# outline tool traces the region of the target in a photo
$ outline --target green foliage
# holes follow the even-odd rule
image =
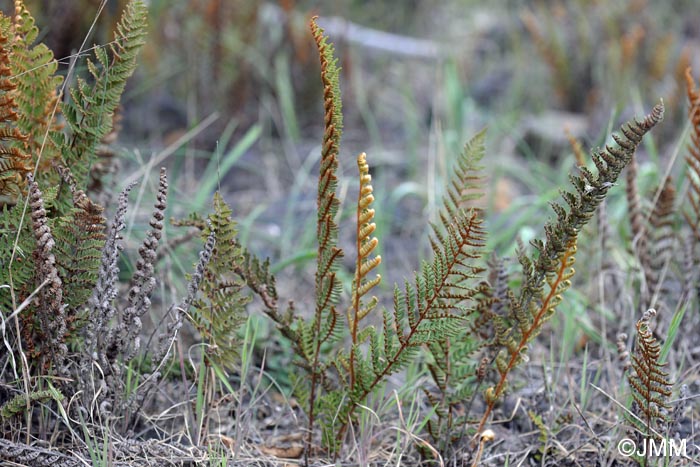
[[[214,212],[208,216],[208,221],[201,234],[204,241],[213,232],[215,240],[215,246],[210,260],[204,273],[203,279],[199,287],[200,295],[192,304],[191,318],[197,329],[209,345],[205,349],[205,353],[215,363],[232,369],[237,362],[241,343],[237,333],[246,320],[246,306],[250,299],[242,292],[245,282],[238,276],[234,275],[231,265],[238,265],[243,263],[243,252],[236,238],[237,233],[236,224],[231,217],[231,210],[218,192],[214,196]]]
[[[71,100],[61,107],[70,134],[56,133],[54,142],[61,150],[64,162],[74,174],[77,186],[83,188],[86,183],[88,174],[96,156],[96,150],[100,142],[113,129],[113,115],[117,108],[127,80],[135,70],[137,56],[146,39],[147,29],[147,7],[142,1],[132,1],[128,5],[116,29],[114,40],[109,46],[109,55],[106,48],[99,47],[95,49],[95,62],[88,60],[87,64],[92,80],[91,84],[84,79],[78,78],[75,88],[70,93]]]
[[[0,406],[0,420],[7,420],[23,413],[31,403],[40,402],[44,403],[53,400],[60,403],[65,397],[55,388],[51,387],[50,389],[32,392],[27,395],[21,394],[17,395]]]

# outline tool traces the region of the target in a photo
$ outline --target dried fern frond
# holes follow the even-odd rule
[[[663,294],[662,281],[675,247],[675,236],[673,230],[673,223],[676,211],[675,207],[676,191],[671,177],[667,177],[660,191],[659,196],[653,208],[649,221],[650,226],[648,234],[649,263],[646,272],[647,293],[645,309],[654,306],[659,309],[661,305],[656,303]]]
[[[161,168],[159,180],[159,187],[152,217],[149,223],[151,228],[147,233],[139,250],[140,257],[137,261],[136,268],[131,280],[128,296],[128,305],[123,313],[123,318],[112,345],[110,358],[114,359],[121,354],[125,363],[129,361],[138,353],[140,346],[141,318],[150,308],[151,304],[150,297],[156,285],[156,280],[154,276],[157,251],[162,234],[164,214],[167,206],[167,192],[168,184],[165,168]]]
[[[646,216],[642,209],[639,192],[637,184],[638,176],[638,166],[636,156],[633,155],[626,169],[626,193],[632,238],[632,243],[634,251],[638,259],[640,266],[643,271],[648,271],[650,259],[647,244],[647,232],[645,220]]]
[[[97,354],[98,340],[103,343],[100,353],[104,353],[105,339],[108,327],[116,312],[113,302],[117,295],[117,284],[119,271],[118,262],[119,253],[123,250],[120,233],[125,227],[125,217],[128,206],[128,194],[135,185],[135,181],[123,189],[118,198],[117,209],[108,231],[102,251],[102,255],[95,285],[92,289],[92,293],[87,303],[87,324],[84,329],[86,350],[88,355]],[[98,359],[102,362],[106,364],[106,360]]]
[[[67,326],[63,300],[63,284],[59,275],[53,250],[56,245],[49,225],[42,194],[32,176],[28,173],[29,187],[29,205],[31,210],[32,228],[37,244],[34,256],[37,270],[37,286],[42,287],[36,311],[41,327],[42,334],[43,360],[49,359],[53,364],[54,371],[62,371],[63,360],[68,350],[65,342],[66,326]]]
[[[117,209],[108,231],[105,239],[96,280],[87,304],[85,313],[86,323],[82,330],[84,350],[81,355],[79,388],[82,390],[84,406],[89,407],[95,394],[101,391],[99,387],[95,388],[90,385],[95,365],[110,373],[112,369],[112,362],[108,356],[109,348],[112,344],[114,333],[112,326],[112,321],[117,313],[114,301],[118,294],[117,285],[119,272],[118,261],[120,253],[123,249],[120,232],[126,227],[125,220],[128,204],[128,196],[135,183],[135,181],[123,189],[118,198]]]

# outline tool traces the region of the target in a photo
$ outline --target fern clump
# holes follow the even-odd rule
[[[317,452],[339,457],[351,436],[363,427],[363,411],[383,395],[393,375],[417,369],[425,402],[414,413],[426,431],[415,436],[421,455],[478,465],[495,433],[489,426],[498,404],[512,388],[515,369],[528,362],[530,349],[560,307],[575,275],[583,229],[600,210],[626,166],[635,180],[635,153],[644,136],[664,118],[663,101],[644,118],[624,124],[612,143],[592,153],[592,166],[579,167],[561,201],[552,203],[554,217],[544,224],[544,237],[517,246],[518,272],[496,253],[487,251],[486,215],[479,200],[484,191],[485,129],[471,138],[457,156],[429,238],[431,256],[383,298],[379,243],[386,241],[380,228],[368,155],[357,156],[354,244],[344,249],[339,246],[342,190],[339,175],[343,123],[339,68],[333,45],[313,18],[309,24],[320,58],[324,116],[316,200],[316,248],[312,306],[305,310],[280,296],[270,259],[262,260],[243,247],[231,209],[220,192],[214,193],[212,212],[175,223],[192,228],[203,244],[194,268],[180,287],[161,287],[183,295],[162,305],[158,272],[163,249],[181,242],[167,239],[165,222],[169,185],[165,169],[160,170],[148,227],[128,282],[119,283],[131,183],[123,188],[112,208],[99,205],[92,189],[101,145],[112,138],[120,99],[145,39],[147,8],[141,1],[129,2],[110,45],[95,47],[95,59],[87,61],[87,73],[62,97],[55,60],[46,47],[35,43],[39,35],[28,12],[18,0],[13,18],[0,16],[0,128],[0,195],[4,196],[0,216],[0,284],[10,292],[1,296],[3,345],[10,351],[0,361],[15,374],[0,386],[0,422],[12,428],[13,440],[0,440],[0,460],[25,463],[29,446],[16,439],[19,431],[47,441],[68,425],[63,441],[82,457],[88,450],[94,463],[138,463],[135,457],[214,463],[215,442],[237,444],[223,435],[211,436],[212,410],[234,400],[243,405],[251,341],[239,334],[253,304],[259,305],[294,352],[293,391],[304,412],[306,464]],[[681,195],[670,176],[664,179],[647,217],[635,185],[627,189],[641,288],[638,306],[667,305],[668,265],[677,250],[677,206],[682,195],[690,206],[683,211],[690,227],[682,245],[687,255],[678,269],[684,277],[678,309],[669,328],[676,330],[697,286],[698,146],[695,129],[689,153],[690,191]],[[651,310],[636,324],[637,338],[629,372],[634,430],[647,437],[669,430],[683,410],[670,404],[671,387],[660,345],[650,330]],[[182,460],[183,451],[134,438],[134,433],[161,433],[162,424],[153,429],[145,408],[168,395],[165,386],[186,392],[178,420],[186,427],[190,453]],[[537,410],[526,411],[547,446],[556,435]],[[204,345],[184,346],[176,338],[187,322]],[[147,337],[143,321],[148,314],[157,323]],[[189,366],[191,350],[202,348],[201,359]],[[690,106],[697,107],[697,92],[689,85]],[[237,426],[245,421],[244,409],[235,413]],[[348,271],[342,270],[345,255],[353,257]],[[241,393],[231,390],[234,379],[240,379]],[[553,451],[544,447],[538,452],[542,459]],[[52,454],[36,451],[43,460]],[[33,410],[41,404],[52,410]],[[80,420],[82,431],[71,427]],[[624,338],[617,345],[624,354]]]

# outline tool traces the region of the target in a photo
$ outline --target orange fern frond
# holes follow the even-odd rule
[[[25,153],[24,149],[27,138],[19,129],[17,125],[19,118],[17,106],[15,99],[16,84],[11,81],[12,71],[10,66],[11,46],[6,35],[8,31],[0,31],[0,140],[3,140],[0,144],[0,195],[7,195],[14,196],[19,193],[23,178],[32,171],[31,156]]]

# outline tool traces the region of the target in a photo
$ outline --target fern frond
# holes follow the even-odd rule
[[[27,135],[26,150],[33,157],[32,166],[39,166],[36,173],[39,181],[59,182],[49,168],[60,159],[60,151],[50,136],[63,129],[58,119],[60,114],[58,90],[63,82],[63,77],[57,73],[58,65],[51,50],[45,44],[37,43],[38,31],[33,18],[23,2],[16,0],[13,18],[13,30],[12,53],[10,65],[13,74],[12,79],[16,86],[15,98],[19,111],[18,128]]]
[[[373,295],[367,304],[363,303],[362,298],[381,282],[381,275],[376,275],[373,279],[368,279],[369,273],[381,264],[381,256],[371,256],[379,243],[376,237],[372,236],[377,226],[373,221],[374,211],[371,207],[374,200],[371,179],[365,153],[361,153],[357,160],[359,171],[359,191],[356,212],[357,220],[356,249],[357,255],[355,272],[352,287],[351,306],[347,314],[349,328],[351,332],[352,344],[349,363],[350,383],[351,388],[355,386],[355,360],[356,346],[363,340],[358,337],[359,322],[363,319],[377,306],[378,299]]]
[[[86,303],[96,282],[100,261],[105,243],[105,226],[106,220],[102,214],[103,208],[88,198],[84,191],[77,188],[69,169],[59,167],[59,172],[72,193],[72,209],[65,215],[57,219],[53,227],[56,238],[60,238],[61,242],[56,244],[56,260],[64,286],[65,294],[65,302],[70,306],[70,313],[74,315],[76,308]]]
[[[71,89],[71,100],[61,108],[71,133],[69,138],[58,134],[56,144],[62,149],[64,165],[71,167],[79,187],[84,187],[87,180],[87,175],[95,159],[97,147],[104,136],[111,131],[113,123],[113,115],[118,105],[127,80],[135,69],[138,52],[145,43],[145,37],[147,33],[147,7],[141,0],[131,0],[127,6],[120,21],[117,25],[114,40],[109,46],[109,55],[104,48],[95,48],[95,57],[97,63],[88,60],[87,67],[95,84],[91,85],[79,77],[75,88]]]
[[[232,275],[235,268],[243,264],[244,256],[236,237],[237,233],[236,224],[231,217],[232,211],[218,191],[214,196],[214,212],[208,216],[207,228],[202,231],[202,237],[205,242],[213,234],[215,245],[199,286],[201,297],[192,301],[192,310],[190,314],[193,323],[200,333],[211,345],[207,346],[206,354],[216,363],[229,368],[234,366],[239,353],[240,341],[236,333],[246,319],[246,306],[250,299],[241,292],[245,283],[237,276]]]
[[[0,419],[5,421],[13,417],[24,413],[27,409],[27,402],[32,403],[39,402],[43,403],[52,400],[60,403],[64,399],[64,395],[54,388],[31,392],[28,395],[20,394],[3,403],[0,407]]]
[[[0,164],[0,195],[7,195],[15,197],[19,194],[24,177],[31,172],[31,156],[27,154],[25,146],[28,137],[20,129],[18,125],[19,115],[16,101],[17,91],[17,86],[12,80],[12,71],[11,67],[12,47],[8,38],[11,33],[9,26],[9,22],[6,17],[0,15]]]
[[[660,191],[659,196],[653,208],[649,221],[650,227],[648,236],[649,262],[646,280],[648,294],[646,298],[646,309],[655,306],[658,310],[661,304],[656,303],[663,291],[662,286],[663,276],[675,247],[675,238],[673,230],[673,222],[676,211],[675,206],[676,192],[671,177],[667,177]]]
[[[691,123],[691,141],[688,147],[688,154],[684,157],[689,169],[687,177],[690,185],[686,196],[689,206],[689,210],[684,210],[683,214],[688,224],[692,229],[696,242],[700,242],[700,90],[698,90],[692,75],[692,70],[688,67],[685,72],[687,96],[689,103],[688,117]]]
[[[39,295],[39,303],[37,311],[46,348],[47,353],[54,365],[54,371],[62,371],[63,360],[67,352],[67,347],[65,343],[66,325],[66,317],[63,302],[63,284],[59,275],[53,250],[55,246],[55,242],[49,226],[42,194],[32,176],[28,173],[29,187],[29,205],[31,210],[32,228],[36,241],[35,260],[37,271],[38,286],[42,288]]]
[[[121,354],[125,362],[130,361],[137,353],[140,347],[141,317],[149,310],[151,305],[150,296],[156,285],[154,274],[155,261],[160,240],[162,236],[164,213],[167,206],[167,192],[168,184],[165,168],[161,168],[159,180],[159,187],[153,213],[149,223],[151,228],[147,233],[139,250],[140,257],[137,261],[136,268],[131,280],[128,296],[128,305],[123,312],[123,318],[113,342],[110,358],[112,361]]]
[[[645,218],[645,214],[642,209],[637,183],[638,177],[638,166],[636,156],[633,155],[627,168],[626,175],[626,193],[632,238],[632,244],[642,270],[646,273],[649,269],[650,258],[647,246],[647,232]]]
[[[310,28],[318,49],[321,65],[321,76],[324,89],[324,132],[318,184],[317,203],[317,238],[318,244],[317,265],[315,277],[315,294],[316,300],[314,317],[310,325],[301,325],[299,330],[301,349],[311,369],[311,383],[309,405],[309,438],[307,438],[307,448],[310,446],[315,414],[317,385],[323,381],[324,366],[320,362],[321,347],[324,342],[337,334],[336,326],[339,320],[339,314],[335,307],[342,289],[336,270],[343,255],[342,251],[338,246],[338,227],[335,219],[339,209],[336,172],[338,167],[339,147],[342,128],[341,98],[339,84],[339,71],[333,45],[328,42],[314,16],[310,22]]]
[[[671,395],[672,384],[668,378],[668,373],[663,370],[666,364],[660,362],[661,347],[650,329],[650,321],[656,314],[656,309],[649,309],[636,324],[637,334],[637,345],[631,364],[634,374],[627,377],[632,389],[632,395],[637,407],[641,412],[642,420],[646,426],[641,426],[638,420],[630,417],[631,422],[648,437],[653,436],[653,430],[657,419],[664,418],[661,412],[670,410],[669,399]]]
[[[523,283],[517,303],[513,304],[507,318],[499,318],[496,326],[499,342],[503,347],[495,361],[499,377],[498,383],[485,391],[486,409],[478,425],[477,434],[482,431],[498,398],[505,392],[508,373],[525,359],[523,352],[531,340],[541,331],[541,327],[551,316],[561,299],[561,293],[570,286],[570,278],[574,272],[572,267],[575,257],[577,236],[583,226],[588,222],[607,195],[608,191],[616,182],[621,172],[630,161],[643,136],[663,119],[664,107],[662,100],[642,121],[634,120],[622,126],[619,134],[612,134],[617,145],[608,145],[602,150],[594,151],[592,157],[597,169],[597,175],[582,167],[579,175],[569,175],[576,192],[562,191],[562,196],[569,209],[554,204],[556,219],[545,224],[545,239],[531,242],[540,254],[535,261],[531,260],[523,250],[518,255],[523,268]],[[548,283],[550,292],[545,296],[545,287]]]
[[[83,329],[85,351],[83,355],[90,359],[81,365],[85,372],[90,367],[93,358],[104,368],[109,368],[109,363],[106,355],[107,347],[111,342],[109,328],[116,313],[114,301],[117,295],[117,284],[119,272],[118,259],[123,247],[120,241],[122,238],[120,233],[125,227],[125,217],[128,205],[128,194],[135,185],[134,181],[124,188],[118,198],[117,209],[106,236],[96,280],[90,296],[87,302],[86,319],[86,325]]]

